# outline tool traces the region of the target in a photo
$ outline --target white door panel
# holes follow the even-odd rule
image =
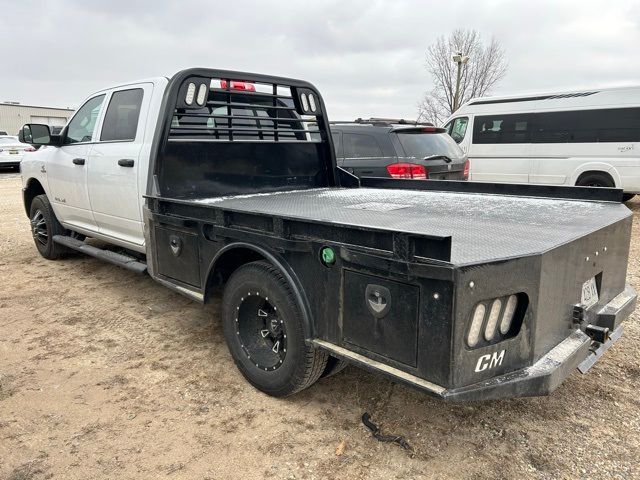
[[[503,183],[527,183],[530,181],[529,176],[531,169],[532,159],[527,156],[530,151],[530,144],[514,144],[512,145],[472,145],[472,151],[469,155],[472,177],[470,178],[474,181],[500,182]]]
[[[140,155],[144,141],[145,120],[152,91],[152,84],[141,84],[113,91],[109,97],[100,135],[100,141],[95,144],[91,152],[88,173],[89,194],[92,208],[100,233],[140,246],[144,244],[143,225],[138,176],[147,172],[140,172]]]
[[[142,244],[142,219],[138,201],[139,195],[137,178],[141,145],[128,142],[119,143],[100,143],[95,145],[90,156],[89,175],[89,189],[92,207],[100,232],[107,235],[122,238],[133,243]],[[121,160],[129,162],[120,162],[126,164],[133,161],[133,167],[118,165]]]
[[[79,108],[66,129],[61,147],[48,147],[55,149],[46,164],[47,177],[51,196],[50,200],[61,222],[70,227],[76,226],[86,230],[95,231],[97,227],[91,208],[87,184],[88,179],[87,168],[96,131],[98,127],[105,95],[101,94],[89,99]]]
[[[87,187],[87,162],[91,146],[90,144],[71,144],[56,148],[49,146],[55,150],[48,159],[46,165],[47,179],[49,187],[50,198],[59,220],[67,225],[80,227],[91,230],[95,230],[97,226],[92,214]],[[80,164],[83,160],[85,165]]]

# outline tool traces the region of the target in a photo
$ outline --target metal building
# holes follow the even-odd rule
[[[65,125],[75,110],[68,109],[44,107],[28,105],[24,105],[14,102],[4,102],[0,104],[0,132],[5,132],[10,135],[16,135],[21,127],[26,123],[43,123],[53,127],[61,127]]]

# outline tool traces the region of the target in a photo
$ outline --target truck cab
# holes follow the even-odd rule
[[[62,225],[80,234],[100,239],[140,253],[145,253],[144,231],[142,215],[143,199],[149,162],[150,141],[153,137],[163,92],[168,82],[167,78],[156,78],[122,85],[94,93],[82,103],[60,135],[51,135],[59,141],[58,145],[39,149],[30,160],[22,165],[23,175],[29,179],[27,187],[29,197],[42,190],[46,191],[53,208]]]

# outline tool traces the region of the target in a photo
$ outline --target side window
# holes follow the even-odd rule
[[[464,138],[466,133],[468,122],[469,121],[468,117],[459,117],[450,122],[449,127],[447,131],[454,141],[459,144]]]
[[[383,155],[382,151],[376,139],[372,136],[364,134],[352,134],[344,133],[343,136],[345,158],[361,158],[382,157]]]
[[[640,142],[640,108],[622,108],[620,109],[606,109],[539,113],[534,115],[534,122],[535,126],[533,138],[533,143],[582,143],[605,142]]]
[[[87,142],[92,141],[96,123],[105,97],[104,94],[92,98],[85,103],[77,112],[69,124],[67,130],[64,142],[66,144],[71,144],[81,142]]]
[[[473,132],[473,143],[478,144],[502,144],[529,143],[531,140],[531,135],[530,114],[505,114],[507,115],[483,116],[479,116],[475,117]]]
[[[135,139],[143,96],[143,89],[132,89],[128,90],[118,91],[112,94],[104,119],[100,140],[103,141],[130,141]]]

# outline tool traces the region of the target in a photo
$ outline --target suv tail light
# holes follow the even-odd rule
[[[466,181],[469,177],[470,169],[470,162],[468,158],[465,162],[464,166],[463,175],[463,176]]]
[[[255,85],[251,83],[239,81],[231,80],[230,83],[230,89],[235,90],[240,90],[244,91],[255,92]],[[221,88],[226,90],[227,86],[227,80],[220,80]]]
[[[406,163],[396,163],[387,165],[386,169],[393,179],[422,179],[428,179],[428,174],[424,166],[416,164]]]
[[[27,152],[33,152],[37,150],[32,146],[28,146],[24,148],[24,151]],[[2,151],[1,148],[0,151]]]

